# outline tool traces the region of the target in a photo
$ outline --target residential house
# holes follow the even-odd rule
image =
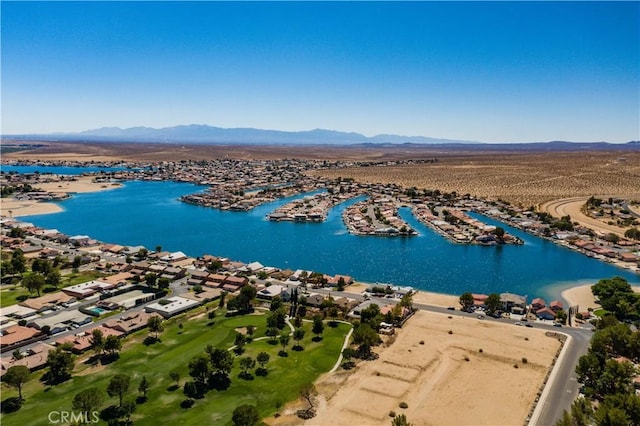
[[[544,307],[536,312],[536,316],[541,319],[547,320],[551,320],[555,319],[555,312],[549,308],[548,307]]]
[[[541,309],[545,308],[546,306],[546,302],[541,298],[536,298],[532,300],[531,307],[531,311],[534,313]]]
[[[148,319],[152,316],[159,316],[155,313],[137,312],[131,312],[115,320],[110,320],[102,326],[121,331],[125,334],[129,334],[144,328],[147,326]]]
[[[553,300],[549,305],[550,309],[554,311],[555,312],[557,312],[564,309],[564,305],[561,301],[557,300]]]

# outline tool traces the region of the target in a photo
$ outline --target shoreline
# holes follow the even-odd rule
[[[567,302],[568,306],[579,306],[579,312],[584,312],[591,308],[594,310],[601,309],[600,304],[596,302],[596,298],[591,291],[591,287],[591,286],[596,283],[576,286],[563,290],[561,293],[562,298]],[[632,286],[633,291],[640,294],[640,286]]]
[[[94,182],[92,177],[79,177],[77,180],[71,181],[45,182],[37,185],[39,189],[50,193],[59,194],[68,194],[89,193],[106,191],[120,188],[124,186],[122,183],[106,182]],[[60,205],[55,202],[51,201],[29,200],[31,199],[19,200],[11,196],[10,198],[3,198],[0,202],[0,211],[4,215],[5,212],[11,212],[9,216],[14,218],[57,213],[65,211]]]

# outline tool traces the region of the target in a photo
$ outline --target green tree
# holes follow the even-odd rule
[[[82,262],[82,257],[80,256],[75,256],[72,263],[72,268],[75,269],[79,268],[81,266]]]
[[[122,374],[118,374],[113,377],[109,383],[107,388],[107,392],[110,397],[115,397],[116,395],[119,399],[119,407],[122,407],[123,399],[124,395],[128,392],[130,384],[130,377],[126,375]]]
[[[393,426],[413,426],[411,422],[410,424],[404,414],[400,414],[398,415],[392,419],[391,424]]]
[[[131,416],[135,411],[137,407],[136,403],[133,401],[124,401],[126,402],[122,403],[118,412],[118,416],[120,417],[124,417],[125,419],[125,424],[131,424]]]
[[[72,405],[72,409],[80,411],[84,413],[91,413],[98,410],[101,406],[104,400],[104,396],[98,388],[92,387],[83,390],[76,394],[73,399]]]
[[[223,349],[215,348],[209,345],[206,349],[206,352],[209,356],[212,369],[215,374],[227,375],[231,372],[233,365],[233,355],[228,351]]]
[[[167,290],[170,286],[171,281],[170,279],[165,277],[160,277],[157,282],[158,284],[158,288],[162,290]]]
[[[113,335],[106,336],[104,343],[104,350],[112,356],[116,356],[122,348],[122,343],[121,339],[117,336]]]
[[[343,277],[340,277],[338,280],[336,290],[339,291],[344,291],[346,284],[346,283]]]
[[[413,309],[413,300],[412,295],[409,291],[408,293],[404,294],[401,299],[399,304],[401,307],[405,307],[409,309]]]
[[[50,285],[57,288],[61,281],[61,275],[59,271],[54,269],[47,274],[45,280],[46,284]]]
[[[380,340],[377,332],[373,329],[367,324],[362,323],[354,329],[353,336],[353,340],[355,344],[359,345],[359,351],[362,358],[368,358],[371,354],[371,347],[377,344]]]
[[[254,368],[256,363],[256,362],[252,357],[248,356],[240,358],[239,363],[240,366],[243,371],[243,374],[246,376],[248,374],[248,370]]]
[[[274,312],[282,308],[283,304],[282,300],[280,296],[276,296],[272,298],[270,305],[270,311]]]
[[[463,311],[469,311],[474,304],[474,299],[472,293],[468,292],[464,292],[460,297],[459,301]]]
[[[313,320],[312,333],[317,335],[318,340],[323,333],[324,329],[324,324],[321,316],[317,315],[313,317]]]
[[[567,323],[567,315],[565,311],[561,309],[557,311],[555,315],[555,320],[560,323],[565,324]]]
[[[39,273],[33,273],[25,276],[22,281],[22,285],[31,293],[36,292],[39,297],[40,293],[46,282],[44,276]]]
[[[176,387],[179,387],[180,377],[180,373],[178,369],[173,369],[169,374],[170,379],[176,383]]]
[[[632,228],[625,231],[625,237],[629,239],[640,240],[640,230],[636,228]]]
[[[204,354],[201,354],[194,356],[188,365],[189,370],[189,374],[200,384],[204,384],[210,376],[212,372],[212,369],[209,357]]]
[[[147,273],[145,276],[145,282],[147,286],[152,287],[156,285],[157,279],[158,278],[156,274],[154,273]]]
[[[257,425],[260,419],[259,414],[256,407],[252,405],[246,404],[235,408],[232,415],[232,421],[234,426],[252,426]]]
[[[18,273],[20,274],[26,272],[26,259],[22,250],[18,248],[13,251],[11,261],[11,266],[14,273]]]
[[[279,342],[282,347],[282,351],[285,352],[290,339],[290,335],[286,332],[284,332],[280,335],[279,340]]]
[[[257,358],[256,358],[259,365],[264,368],[267,363],[268,363],[270,359],[270,355],[266,352],[260,352],[259,354],[258,352]]]
[[[138,389],[139,393],[141,393],[146,400],[148,389],[149,391],[150,386],[149,382],[146,377],[147,376],[143,376],[139,384]]]
[[[495,293],[491,293],[493,294],[489,294],[485,302],[486,307],[489,314],[493,314],[498,311],[502,309],[502,303],[500,299],[500,295]]]
[[[305,334],[305,333],[304,329],[300,328],[296,328],[293,333],[293,337],[295,341],[296,340],[298,348],[299,346],[300,348],[300,341],[304,338]]]
[[[59,383],[69,378],[74,366],[74,358],[72,354],[68,352],[64,346],[58,346],[49,352],[47,358],[47,365],[49,368],[49,374],[50,378],[53,383]]]
[[[377,330],[379,326],[383,319],[383,318],[380,312],[380,307],[375,303],[370,305],[366,308],[361,311],[361,317],[360,319],[361,323],[369,325],[372,329]]]
[[[164,326],[160,317],[155,315],[150,317],[149,317],[147,321],[147,326],[149,330],[149,332],[154,333],[155,333],[155,337],[156,341],[158,338],[158,334],[164,330]]]
[[[19,399],[23,400],[22,390],[22,386],[30,379],[30,371],[28,367],[19,365],[10,367],[2,378],[3,382],[17,389],[19,393]]]
[[[103,332],[99,329],[94,329],[89,340],[92,347],[95,353],[99,356],[103,353],[105,346],[105,338]]]

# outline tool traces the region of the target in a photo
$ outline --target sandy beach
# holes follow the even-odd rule
[[[542,330],[533,329],[463,317],[450,317],[446,315],[420,311],[399,331],[394,343],[387,347],[378,347],[379,359],[360,363],[353,374],[340,372],[323,376],[316,385],[319,392],[317,416],[303,424],[308,425],[387,425],[391,422],[390,411],[404,414],[413,425],[475,425],[522,424],[532,408],[536,395],[540,390],[545,376],[560,345],[557,339],[546,336]],[[275,424],[302,424],[292,415],[279,419]],[[407,402],[408,409],[399,408],[400,402]]]
[[[590,308],[594,309],[599,309],[602,307],[596,302],[591,290],[592,283],[587,285],[577,286],[562,291],[561,296],[570,306],[579,306],[579,312],[585,312]],[[633,292],[640,293],[640,286],[632,286]]]
[[[413,302],[423,304],[442,307],[447,307],[451,306],[456,307],[456,309],[460,308],[459,296],[436,293],[421,290],[417,290],[413,295]],[[345,293],[361,294],[365,291],[367,287],[374,285],[370,283],[356,282],[344,288]]]
[[[61,207],[55,203],[31,200],[17,200],[14,198],[4,198],[0,200],[0,214],[15,217],[55,213],[63,211]],[[81,177],[74,181],[49,182],[37,184],[37,188],[52,193],[66,193],[70,194],[103,191],[119,188],[123,185],[119,183],[100,183],[92,182],[92,177]]]

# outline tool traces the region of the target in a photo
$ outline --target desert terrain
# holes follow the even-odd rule
[[[346,373],[326,374],[316,384],[319,392],[316,417],[303,424],[308,425],[387,425],[391,422],[390,411],[405,415],[413,425],[508,425],[523,424],[531,409],[553,359],[560,347],[559,341],[540,330],[468,318],[419,311],[398,333],[392,345],[376,348],[380,356],[376,361],[361,362],[352,374]],[[268,423],[279,424],[302,424],[292,415],[286,415]],[[405,401],[409,408],[403,409],[398,406]]]
[[[624,237],[625,230],[630,228],[623,228],[613,225],[608,225],[605,221],[596,219],[586,215],[581,211],[589,197],[570,197],[572,198],[561,199],[543,203],[540,207],[540,211],[545,211],[555,217],[560,217],[568,215],[572,218],[572,221],[576,221],[580,224],[603,234],[612,233],[620,237]]]
[[[353,167],[312,172],[328,177],[350,177],[360,181],[398,184],[478,196],[505,200],[525,207],[536,206],[549,201],[573,197],[610,196],[628,199],[640,199],[640,151],[562,151],[474,149],[412,145],[406,146],[288,146],[238,145],[186,145],[151,143],[100,143],[42,142],[37,149],[7,153],[3,156],[6,160],[81,161],[133,161],[142,162],[221,158],[254,159],[271,159],[294,158],[354,161],[439,160],[433,163],[367,167]],[[4,146],[21,142],[3,141]]]

